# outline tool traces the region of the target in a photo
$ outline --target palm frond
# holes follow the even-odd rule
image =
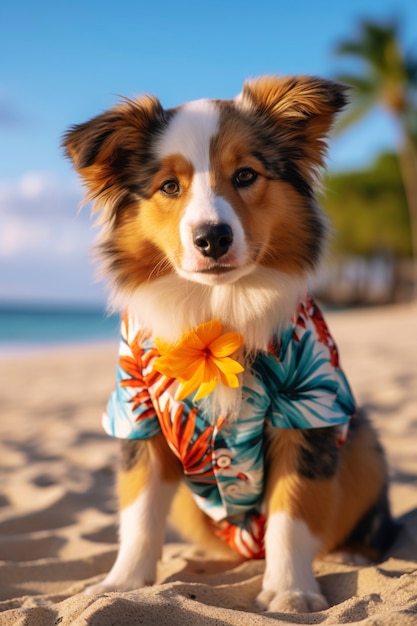
[[[344,114],[337,120],[333,130],[334,135],[339,135],[346,131],[350,127],[354,125],[364,118],[369,113],[376,103],[374,97],[370,94],[371,97],[367,98],[357,99],[353,105],[347,109],[345,114]]]
[[[399,46],[399,29],[397,21],[391,21],[385,24],[381,24],[369,21],[364,21],[360,23],[358,35],[355,39],[343,41],[336,47],[336,53],[342,56],[353,56],[363,61],[369,72],[385,74],[389,71],[402,64],[402,56]]]
[[[375,85],[368,79],[358,75],[346,74],[342,74],[336,77],[336,79],[339,83],[345,84],[352,88],[352,95],[354,98],[359,96],[371,94],[375,89]]]
[[[412,55],[411,53],[407,53],[405,57],[405,69],[406,75],[410,84],[413,88],[417,89],[417,56]]]
[[[360,23],[359,28],[354,38],[341,42],[336,51],[342,55],[355,57],[364,63],[357,73],[337,77],[339,81],[347,83],[353,88],[353,100],[357,104],[341,120],[338,125],[339,132],[360,119],[366,111],[379,103],[403,124],[405,119],[410,126],[408,109],[416,110],[417,106],[417,58],[415,53],[406,55],[401,44],[400,31],[398,19],[383,22],[364,21]]]

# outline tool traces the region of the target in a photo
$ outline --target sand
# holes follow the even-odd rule
[[[80,625],[135,625],[262,626],[282,624],[350,624],[388,626],[417,625],[417,310],[410,305],[329,314],[328,320],[341,352],[343,364],[360,403],[367,407],[385,445],[392,475],[391,496],[393,512],[404,524],[397,540],[381,563],[364,566],[344,565],[330,559],[315,564],[318,580],[331,605],[328,610],[312,614],[257,613],[253,602],[261,586],[264,561],[247,562],[238,566],[210,560],[210,556],[168,536],[156,586],[130,592],[88,597],[80,593],[85,586],[100,579],[109,569],[116,554],[117,518],[113,476],[117,463],[118,443],[101,432],[100,416],[113,385],[117,346],[112,344],[67,348],[0,359],[0,475],[2,488],[0,499],[0,624],[25,626]]]

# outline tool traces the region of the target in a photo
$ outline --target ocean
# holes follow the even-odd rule
[[[10,306],[0,305],[0,354],[19,352],[58,345],[80,344],[85,342],[113,340],[117,341],[119,333],[119,317],[114,315],[108,315],[104,309],[95,309],[31,306]]]
[[[18,354],[22,354],[56,346],[74,345],[93,342],[114,341],[117,346],[120,328],[120,319],[118,315],[109,315],[104,308],[68,308],[55,306],[51,307],[40,306],[7,305],[0,303],[0,358]],[[325,307],[326,311],[333,308]]]

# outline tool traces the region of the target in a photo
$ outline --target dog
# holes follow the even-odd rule
[[[86,201],[91,201],[101,226],[98,246],[104,273],[111,285],[110,305],[123,313],[117,388],[111,397],[103,421],[106,432],[123,440],[118,484],[120,507],[120,548],[114,565],[104,581],[87,589],[88,594],[133,589],[154,583],[169,514],[181,533],[210,552],[226,558],[265,558],[265,572],[257,603],[260,610],[309,612],[323,610],[328,606],[313,572],[313,559],[334,551],[376,559],[389,543],[393,525],[387,498],[387,466],[376,433],[354,400],[340,365],[337,349],[318,306],[308,294],[308,283],[322,256],[329,228],[315,196],[325,162],[328,135],[337,114],[347,103],[347,87],[331,81],[308,76],[265,76],[245,82],[241,93],[232,100],[199,100],[166,110],[156,97],[126,99],[88,122],[70,127],[62,143],[87,189]]]

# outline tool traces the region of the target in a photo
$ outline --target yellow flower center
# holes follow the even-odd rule
[[[220,320],[211,320],[184,334],[181,339],[174,343],[169,343],[159,338],[155,339],[155,344],[160,354],[153,366],[155,370],[170,378],[175,378],[181,383],[175,395],[177,400],[182,400],[197,390],[194,400],[198,400],[212,393],[220,380],[225,385],[232,388],[240,387],[237,375],[243,372],[244,368],[235,360],[229,356],[242,346],[243,338],[239,333],[233,332],[223,333],[223,328]]]

